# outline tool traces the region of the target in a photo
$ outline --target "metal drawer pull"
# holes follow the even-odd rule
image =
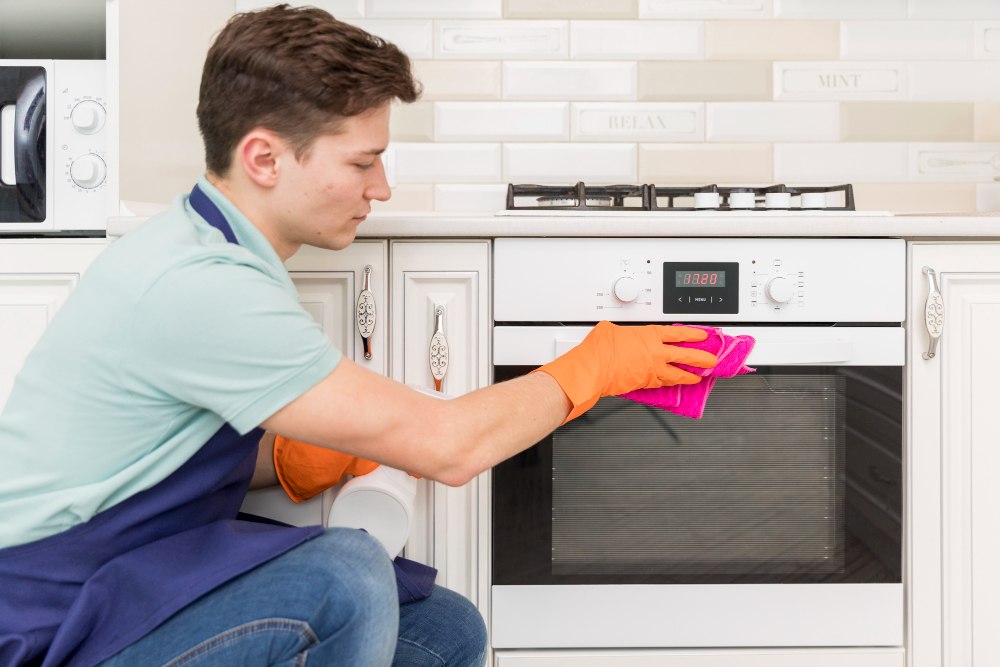
[[[429,346],[429,361],[431,373],[433,377],[435,390],[441,393],[444,378],[448,370],[449,358],[448,360],[449,348],[443,329],[444,307],[436,306],[435,311],[434,331]]]
[[[371,265],[365,265],[362,289],[358,296],[356,307],[356,324],[363,343],[364,357],[367,361],[372,358],[371,341],[374,332],[376,321],[376,306],[374,297],[371,291],[371,276],[373,269]]]
[[[932,359],[936,356],[938,344],[943,331],[945,313],[943,299],[938,287],[935,271],[926,265],[922,270],[927,277],[928,283],[928,294],[925,306],[925,322],[930,339],[928,350],[921,356],[926,360]]]

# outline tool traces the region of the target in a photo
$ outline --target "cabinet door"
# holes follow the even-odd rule
[[[285,263],[298,290],[301,303],[345,356],[373,371],[385,375],[388,369],[387,348],[388,293],[387,258],[387,242],[360,240],[341,251],[322,250],[306,246]],[[248,492],[242,510],[296,525],[325,524],[337,489],[332,489],[301,503],[293,503],[279,486]],[[359,297],[367,282],[371,297],[364,299],[367,306],[363,315],[371,326],[369,356],[365,357],[365,347],[357,322]]]
[[[454,397],[487,385],[489,380],[488,342],[489,338],[489,243],[485,241],[451,242],[400,242],[392,242],[390,252],[393,277],[392,377],[402,383],[434,389],[435,379],[432,363],[437,365],[441,391],[447,396]],[[416,518],[406,550],[407,557],[435,566],[439,570],[438,583],[464,595],[481,607],[485,607],[485,595],[480,595],[478,578],[481,555],[477,549],[486,528],[479,519],[479,493],[484,487],[483,476],[458,489],[422,479],[418,492]],[[437,327],[446,342],[446,356],[438,339],[431,348]]]
[[[104,240],[72,240],[28,241],[16,240],[0,241],[0,411],[6,403],[15,379],[25,360],[58,310],[68,297],[85,271],[107,244]]]
[[[993,637],[1000,623],[1000,536],[996,518],[1000,513],[1000,486],[994,477],[1000,468],[1000,421],[996,417],[1000,400],[1000,347],[997,342],[1000,325],[1000,244],[913,244],[910,251],[908,466],[908,505],[910,513],[908,546],[909,580],[909,664],[913,667],[986,667],[1000,664],[1000,647]],[[934,358],[923,358],[930,341],[924,313],[930,285],[924,267],[932,268],[944,305],[943,332]]]

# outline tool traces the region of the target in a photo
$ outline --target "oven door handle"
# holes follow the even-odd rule
[[[748,365],[815,365],[844,364],[852,361],[854,345],[852,341],[839,339],[827,341],[793,341],[768,344],[766,340],[758,340],[747,361]],[[555,339],[555,356],[560,356],[580,343],[583,339]]]
[[[751,366],[812,365],[836,365],[849,363],[854,358],[854,344],[851,340],[836,339],[825,341],[785,341],[768,344],[767,340],[758,340],[746,363]]]

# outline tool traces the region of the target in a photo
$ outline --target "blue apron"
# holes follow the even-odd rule
[[[0,667],[20,665],[73,667],[97,664],[142,638],[175,613],[230,580],[323,533],[323,526],[296,527],[236,519],[254,471],[262,429],[255,429],[243,436],[225,423],[193,457],[163,481],[68,530],[37,541],[0,550]],[[426,597],[432,588],[435,571],[418,563],[396,562],[397,584],[401,601]],[[189,199],[194,209],[233,243],[238,243],[232,229],[214,203],[196,185]]]

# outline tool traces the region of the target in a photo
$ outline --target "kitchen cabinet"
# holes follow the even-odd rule
[[[455,397],[489,384],[488,346],[490,329],[489,286],[490,266],[489,243],[485,241],[426,242],[418,241],[398,241],[390,243],[390,262],[392,273],[392,350],[391,376],[398,381],[415,386],[434,389],[437,378],[440,392],[447,397]],[[463,487],[455,488],[421,479],[417,497],[416,516],[405,552],[407,557],[435,566],[439,571],[437,583],[463,594],[485,611],[487,604],[485,580],[487,549],[479,547],[485,543],[488,527],[480,518],[480,494],[487,493],[487,477],[485,473]]]
[[[1000,534],[995,521],[1000,511],[1000,487],[995,476],[1000,467],[1000,422],[996,416],[1000,399],[1000,348],[996,342],[1000,326],[1000,243],[911,243],[909,261],[910,285],[909,305],[910,341],[908,352],[908,510],[908,667],[983,667],[1000,664],[1000,646],[993,637],[1000,624]],[[931,340],[924,310],[934,281],[943,303],[943,318],[937,319],[941,334],[935,355],[925,359]],[[931,312],[932,321],[940,314]]]
[[[331,251],[305,246],[285,264],[298,290],[301,303],[345,356],[374,372],[385,375],[388,370],[388,243],[380,240],[358,240],[342,251]],[[300,504],[292,503],[280,486],[249,492],[242,508],[246,512],[265,516],[296,525],[325,524],[337,488],[330,489]],[[370,328],[368,356],[358,323],[360,317]],[[364,313],[358,313],[359,298],[366,286],[371,295],[363,300],[367,305]]]
[[[76,286],[86,270],[107,245],[105,239],[67,239],[31,240],[10,239],[0,241],[0,351],[0,411],[8,398],[15,378],[27,356],[61,306]]]

